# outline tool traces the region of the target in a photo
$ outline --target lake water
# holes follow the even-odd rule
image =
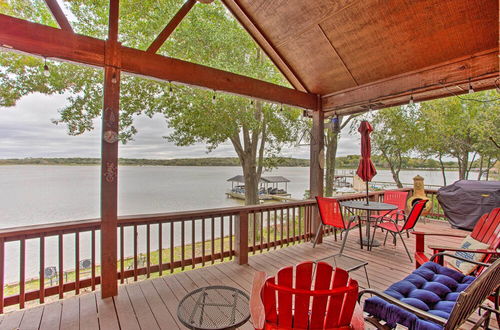
[[[100,170],[99,166],[25,166],[0,166],[0,228],[4,228],[45,223],[94,218],[99,217],[99,202]],[[119,168],[119,215],[161,213],[242,205],[242,201],[227,198],[225,193],[232,185],[225,180],[241,173],[240,167],[188,167],[124,166]],[[294,198],[301,199],[309,184],[309,168],[292,167],[276,169],[266,175],[283,175],[292,181],[288,185],[288,190]],[[19,245],[7,242],[6,251],[6,283],[18,280],[19,258]],[[412,178],[418,174],[424,177],[427,184],[443,184],[440,171],[418,171],[401,171],[401,182],[412,182]],[[27,279],[38,275],[38,243],[34,240],[27,242]],[[47,239],[46,265],[57,265],[57,241],[54,237]],[[64,240],[65,252],[64,260],[68,270],[74,267],[74,242],[71,237]],[[81,258],[88,258],[89,235],[83,233],[81,239]],[[393,181],[389,171],[380,170],[373,181]],[[448,183],[454,182],[458,177],[458,172],[448,172],[447,177]],[[127,246],[126,254],[130,255],[131,247]]]

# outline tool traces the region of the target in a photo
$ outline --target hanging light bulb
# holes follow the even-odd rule
[[[169,96],[172,97],[173,97],[174,94],[172,84],[170,81],[169,92]]]
[[[282,113],[283,109],[283,104],[281,104],[280,110]]]
[[[474,93],[474,90],[470,81],[469,79],[469,86],[468,93],[470,94]]]
[[[414,100],[412,94],[409,101],[409,105],[414,105]]]
[[[216,102],[216,92],[215,89],[212,97],[212,104],[214,104],[215,106]]]
[[[48,67],[46,58],[45,58],[43,70],[43,73],[45,77],[49,77],[50,75],[49,67]]]
[[[335,117],[332,117],[331,122],[332,126],[332,130],[335,132],[339,132],[340,130],[340,124],[338,115],[335,115]]]
[[[116,85],[117,81],[116,73],[113,73],[111,81],[114,85],[115,83]]]

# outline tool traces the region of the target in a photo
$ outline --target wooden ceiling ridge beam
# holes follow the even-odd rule
[[[67,18],[59,5],[56,0],[44,0],[50,11],[52,15],[58,24],[60,28],[66,31],[73,32],[74,32]]]
[[[490,79],[499,75],[498,49],[494,48],[467,56],[458,58],[414,71],[405,73],[377,81],[322,96],[323,110],[329,112],[336,111],[345,113],[350,109],[357,112],[362,108],[367,109],[371,104],[374,109],[383,108],[401,103],[400,98],[413,95],[416,102],[421,100],[414,96],[422,93],[422,99],[427,99],[426,93],[442,89],[443,93],[433,93],[436,98],[451,94],[443,90],[450,86],[466,83],[470,81],[475,82],[487,81],[488,86],[494,88],[494,83]],[[488,87],[482,86],[483,90]]]
[[[131,48],[125,47],[117,43],[117,51],[121,53],[121,71],[165,81],[170,81],[244,96],[276,103],[308,109],[317,109],[317,95],[303,92],[256,79],[213,68]],[[108,65],[105,60],[105,41],[99,39],[68,32],[60,29],[0,14],[0,47],[9,50],[22,52],[43,57],[47,57],[100,67]]]
[[[146,51],[153,54],[157,52],[185,17],[193,7],[196,3],[196,0],[187,0],[174,16],[151,44]]]
[[[303,81],[289,63],[284,58],[277,48],[272,44],[267,36],[251,17],[245,9],[239,4],[238,0],[222,0],[223,3],[243,27],[266,54],[294,88],[300,91],[306,92],[310,92]]]

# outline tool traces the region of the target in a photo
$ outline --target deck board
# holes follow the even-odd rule
[[[270,275],[275,274],[280,268],[309,260],[317,260],[338,253],[342,240],[335,241],[332,235],[325,238],[324,243],[313,248],[311,243],[302,243],[278,249],[271,248],[270,251],[258,252],[249,256],[249,264],[241,266],[231,262],[221,263],[204,267],[198,266],[192,271],[190,266],[185,272],[165,275],[161,277],[119,286],[119,296],[102,300],[99,292],[88,293],[24,310],[7,313],[0,316],[0,329],[79,329],[145,329],[149,330],[160,329],[185,329],[177,318],[177,307],[180,300],[189,292],[199,287],[209,285],[228,285],[250,292],[254,271],[264,271]],[[360,233],[355,230],[350,233],[344,254],[368,261],[367,267],[372,288],[383,290],[393,283],[407,276],[414,268],[414,263],[410,261],[399,239],[394,247],[390,238],[387,244],[369,251],[360,248],[356,241]],[[465,233],[451,228],[443,224],[430,223],[418,225],[416,230],[446,233]],[[462,238],[442,237],[429,237],[425,244],[457,246]],[[360,269],[349,274],[364,288],[367,284],[364,270]],[[410,252],[414,251],[416,239],[412,236],[406,240]],[[385,234],[378,231],[375,238],[382,242]],[[247,322],[241,329],[252,329],[251,323]]]

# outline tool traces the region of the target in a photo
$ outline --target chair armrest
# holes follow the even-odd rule
[[[251,321],[255,329],[263,329],[265,325],[265,310],[264,306],[262,302],[261,295],[262,288],[265,283],[267,276],[265,272],[257,271],[254,275],[252,285],[250,301],[249,300],[250,309]]]
[[[452,237],[465,238],[466,236],[467,235],[451,234],[435,233],[421,232],[417,231],[413,231],[412,234],[418,236],[443,236]]]
[[[476,250],[470,249],[466,249],[449,247],[443,246],[434,245],[430,245],[427,247],[435,251],[442,251],[463,252],[473,253],[494,254],[499,254],[500,256],[500,251],[484,249],[474,249]]]
[[[445,256],[460,260],[464,262],[470,263],[481,266],[485,267],[489,267],[491,264],[475,261],[464,258],[456,255],[443,252],[439,252],[441,253],[434,254],[430,259],[430,261],[434,262],[434,259],[439,258]]]
[[[358,296],[358,302],[364,294],[371,294],[380,298],[385,301],[404,309],[410,312],[423,319],[428,320],[443,326],[446,324],[447,320],[443,318],[424,311],[406,303],[402,302],[395,298],[383,292],[377,290],[369,289],[365,289],[360,292]]]

